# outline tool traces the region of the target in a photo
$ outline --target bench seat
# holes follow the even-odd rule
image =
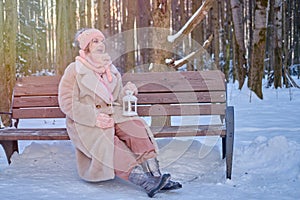
[[[0,131],[0,141],[11,140],[69,140],[69,137],[65,128],[16,128],[8,128]],[[198,125],[200,126],[180,126],[158,127],[150,127],[155,137],[156,138],[175,137],[198,136],[206,136],[210,135],[221,136],[225,136],[226,133],[223,125],[216,125],[208,127],[207,125],[202,125],[204,126]]]

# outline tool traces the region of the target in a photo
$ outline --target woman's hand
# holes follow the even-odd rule
[[[138,90],[135,84],[134,84],[130,82],[126,82],[128,83],[124,86],[123,90],[125,94],[126,90],[132,91],[134,95],[137,95],[138,94]]]
[[[114,122],[113,118],[108,115],[103,113],[99,113],[97,117],[96,126],[100,128],[107,129],[105,128],[110,128],[114,126]]]

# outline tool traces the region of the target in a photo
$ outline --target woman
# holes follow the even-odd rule
[[[170,174],[161,174],[157,160],[157,145],[149,128],[145,122],[139,117],[128,117],[122,116],[122,100],[126,90],[131,90],[135,95],[138,92],[136,86],[129,82],[123,87],[120,73],[112,63],[109,55],[105,53],[104,36],[101,31],[94,29],[83,29],[78,32],[75,37],[75,41],[78,45],[80,49],[79,54],[75,61],[66,68],[59,85],[59,102],[61,110],[66,114],[66,124],[69,136],[75,146],[78,172],[81,178],[87,181],[102,181],[112,179],[116,176],[129,181],[145,189],[149,197],[152,197],[161,190],[168,190],[181,188],[181,184],[170,180]]]

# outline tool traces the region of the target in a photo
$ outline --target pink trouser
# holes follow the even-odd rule
[[[114,153],[114,161],[115,175],[123,179],[128,180],[128,177],[133,167],[143,162],[148,159],[153,158],[157,156],[154,145],[150,139],[143,123],[137,120],[133,120],[121,123],[115,125],[115,129],[114,146],[115,144]]]

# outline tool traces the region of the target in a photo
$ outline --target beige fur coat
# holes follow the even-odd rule
[[[141,120],[145,125],[148,133],[157,150],[157,145],[149,128],[144,121],[138,117],[126,117],[122,116],[122,100],[124,93],[122,83],[121,76],[117,69],[112,64],[111,69],[113,80],[109,85],[109,89],[112,93],[114,100],[114,104],[116,104],[113,108],[104,106],[98,110],[95,105],[105,105],[110,103],[110,96],[105,85],[98,80],[94,72],[85,67],[81,62],[77,61],[70,64],[66,69],[61,79],[59,86],[59,94],[58,99],[61,110],[66,114],[66,125],[69,136],[75,146],[78,172],[80,177],[88,181],[101,181],[111,179],[115,177],[113,164],[114,162],[114,128],[102,129],[96,126],[96,119],[99,112],[111,115],[116,123],[121,123],[128,120],[135,119]]]

